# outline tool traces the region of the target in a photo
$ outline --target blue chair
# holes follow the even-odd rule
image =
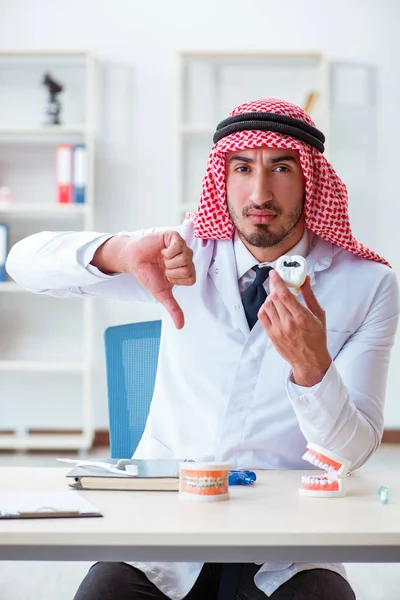
[[[152,398],[157,368],[161,327],[161,320],[113,326],[106,329],[104,334],[106,361],[110,440],[110,452],[111,458],[130,458],[138,445],[144,430]]]

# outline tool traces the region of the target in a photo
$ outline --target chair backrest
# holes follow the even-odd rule
[[[130,458],[138,445],[144,430],[152,398],[157,368],[161,327],[161,320],[113,326],[106,329],[104,335],[105,344],[110,440],[110,452],[111,458]]]

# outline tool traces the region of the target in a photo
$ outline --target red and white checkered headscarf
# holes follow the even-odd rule
[[[225,161],[226,153],[262,147],[287,148],[298,151],[305,180],[305,223],[307,228],[322,238],[361,257],[387,264],[386,260],[356,240],[352,235],[348,212],[348,196],[346,187],[325,157],[315,148],[290,136],[268,131],[249,130],[232,133],[219,141],[212,147],[202,185],[202,189],[197,213],[187,215],[194,220],[195,237],[206,239],[222,240],[233,238],[234,226],[229,214],[226,199],[226,186]],[[231,116],[249,112],[266,112],[284,115],[301,120],[314,127],[316,127],[310,116],[299,107],[291,103],[275,99],[265,99],[242,104],[231,112]]]

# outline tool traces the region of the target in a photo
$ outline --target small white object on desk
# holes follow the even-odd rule
[[[299,295],[301,286],[305,283],[307,275],[307,263],[305,258],[299,255],[284,255],[277,260],[275,269],[288,287],[292,287],[295,295]]]

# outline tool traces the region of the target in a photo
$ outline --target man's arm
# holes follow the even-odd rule
[[[90,232],[52,232],[44,231],[25,238],[14,245],[9,253],[6,263],[6,269],[9,275],[20,285],[29,291],[61,297],[93,295],[111,298],[146,300],[150,295],[130,276],[123,275],[117,276],[108,274],[91,266],[90,263],[98,248],[113,236],[109,234]]]
[[[114,236],[82,232],[44,232],[28,237],[14,246],[9,255],[6,266],[8,272],[15,281],[30,291],[61,297],[84,295],[112,298],[148,301],[154,299],[162,304],[174,319],[177,328],[181,328],[184,322],[183,314],[172,293],[173,285],[192,285],[195,281],[195,272],[192,251],[178,232],[169,230],[139,236],[121,235]]]
[[[300,385],[296,383],[293,368],[287,383],[287,391],[302,431],[308,442],[312,442],[335,452],[352,461],[354,468],[360,467],[379,446],[383,430],[383,412],[389,361],[397,329],[399,313],[399,290],[395,274],[391,270],[382,281],[367,315],[359,329],[351,336],[322,376],[320,380]],[[311,363],[306,377],[311,376],[314,370]]]

